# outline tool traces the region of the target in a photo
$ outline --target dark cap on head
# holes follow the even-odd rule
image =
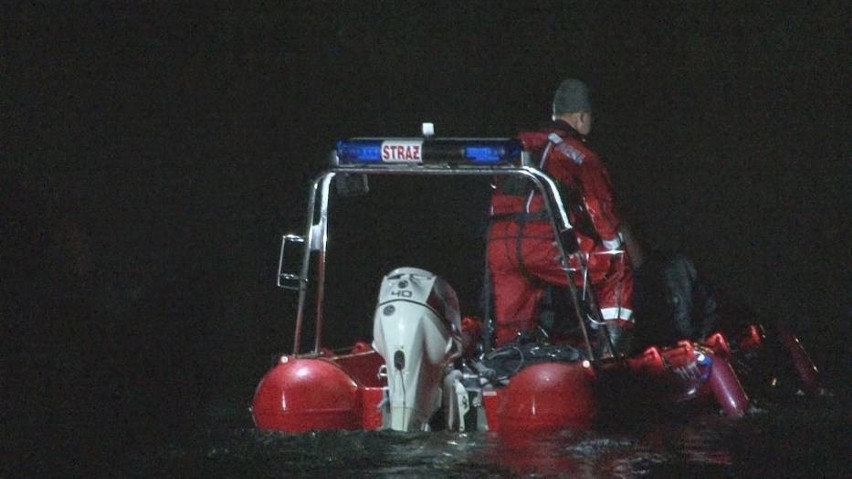
[[[556,90],[553,101],[553,115],[557,116],[566,113],[573,113],[581,111],[592,112],[592,106],[589,98],[587,86],[580,80],[570,78],[563,81]]]

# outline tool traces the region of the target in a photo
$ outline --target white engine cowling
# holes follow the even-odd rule
[[[446,281],[430,272],[417,268],[405,267],[393,270],[383,278],[374,317],[374,337],[373,348],[381,354],[385,361],[388,383],[390,422],[390,429],[401,431],[423,430],[427,428],[429,419],[441,406],[441,384],[448,365],[462,353],[460,313],[456,293]]]

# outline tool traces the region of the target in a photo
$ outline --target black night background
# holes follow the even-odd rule
[[[355,136],[412,136],[424,121],[434,122],[440,136],[510,136],[548,120],[552,89],[566,76],[582,77],[592,86],[597,113],[592,142],[607,160],[625,216],[649,245],[687,253],[713,282],[763,317],[784,319],[799,335],[816,362],[842,390],[848,384],[847,338],[850,333],[850,249],[849,8],[840,2],[757,4],[726,2],[629,2],[422,2],[86,2],[8,3],[0,8],[0,150],[3,401],[3,477],[12,477],[19,465],[40,461],[91,472],[128,451],[233,417],[245,418],[257,380],[292,341],[292,297],[274,286],[280,235],[302,231],[307,189],[337,139]],[[380,278],[361,278],[371,300]],[[473,218],[478,211],[458,211],[459,217]]]

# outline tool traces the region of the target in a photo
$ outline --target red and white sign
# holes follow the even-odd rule
[[[410,140],[403,141],[398,140],[394,141],[383,141],[381,148],[381,162],[402,163],[408,162],[413,163],[418,163],[422,162],[422,141]]]

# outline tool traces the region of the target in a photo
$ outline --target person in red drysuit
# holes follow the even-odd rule
[[[625,352],[633,322],[632,302],[633,280],[630,259],[622,244],[619,218],[615,210],[609,173],[601,159],[585,142],[592,127],[592,110],[586,85],[577,79],[566,79],[556,90],[553,103],[553,123],[539,131],[519,133],[518,137],[539,168],[563,186],[563,202],[571,209],[570,217],[580,249],[568,259],[573,279],[579,290],[590,285],[617,352]],[[536,329],[539,304],[547,285],[568,286],[568,278],[560,261],[553,228],[546,217],[542,198],[527,181],[504,176],[496,178],[491,201],[487,253],[488,265],[493,287],[495,326],[494,344],[498,347],[514,340],[520,332]],[[577,255],[583,255],[589,268],[585,276],[580,269],[581,263]]]

